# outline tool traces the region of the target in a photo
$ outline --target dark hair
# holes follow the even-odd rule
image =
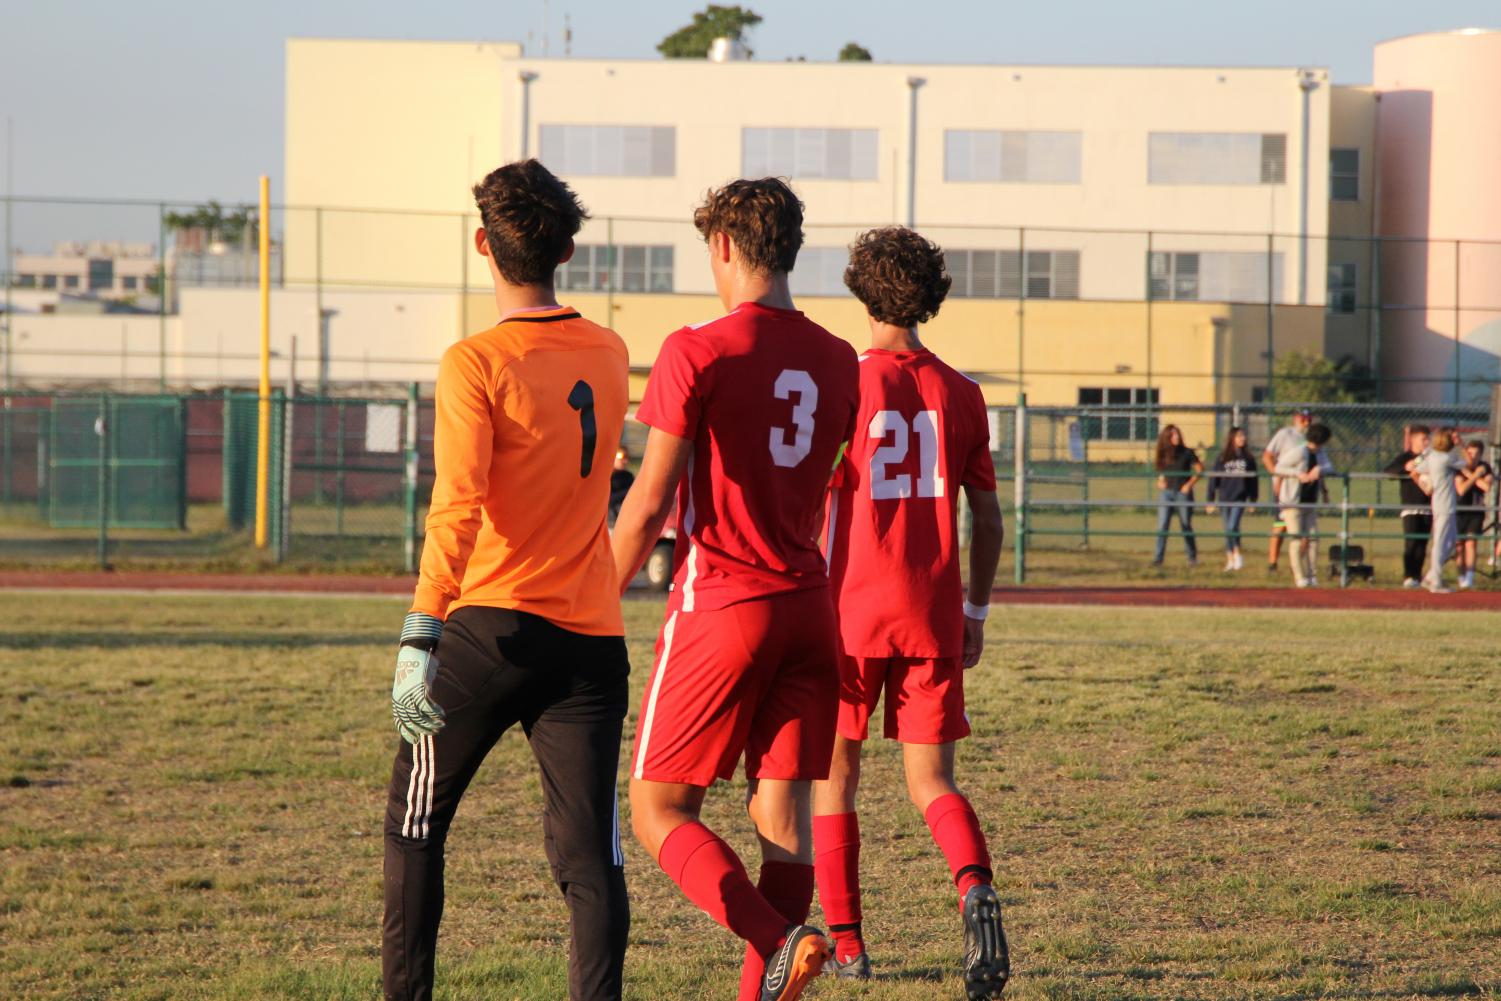
[[[1316,446],[1321,446],[1329,441],[1332,436],[1332,433],[1328,426],[1321,423],[1316,423],[1310,426],[1305,436],[1308,442]]]
[[[867,231],[860,235],[850,249],[850,262],[844,273],[844,283],[876,321],[903,327],[915,327],[936,315],[953,282],[946,272],[943,252],[939,247],[911,229],[894,226]]]
[[[1471,447],[1479,449],[1483,451],[1485,447],[1485,443],[1480,439],[1472,439],[1465,443],[1465,448],[1471,448]]]
[[[510,163],[494,170],[472,189],[492,256],[502,278],[514,285],[551,285],[559,265],[588,214],[570,187],[534,158]]]
[[[723,233],[734,242],[741,260],[753,273],[765,275],[792,271],[803,242],[803,205],[785,181],[769,177],[753,180],[739,179],[707,192],[703,204],[694,212],[693,223],[705,241],[714,233]]]
[[[1429,426],[1424,424],[1415,424],[1409,426],[1408,430],[1409,434],[1418,433],[1431,436],[1431,430]]]
[[[1181,429],[1177,425],[1169,424],[1162,428],[1157,440],[1155,456],[1155,467],[1158,471],[1168,469],[1175,447],[1171,444],[1170,437],[1173,432],[1178,432],[1180,443],[1179,448],[1184,447]]]
[[[1241,450],[1236,447],[1234,443],[1236,435],[1246,430],[1240,426],[1231,426],[1219,458],[1221,462],[1227,462],[1235,458],[1240,454]],[[1249,440],[1245,450],[1249,451]]]

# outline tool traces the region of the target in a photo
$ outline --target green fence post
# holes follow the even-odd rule
[[[1080,423],[1080,442],[1083,472],[1082,490],[1083,514],[1083,539],[1082,548],[1088,549],[1090,545],[1089,465],[1089,444],[1087,411],[1084,411]]]
[[[1014,539],[1015,555],[1014,580],[1017,585],[1025,584],[1026,534],[1027,530],[1026,509],[1027,493],[1026,474],[1027,429],[1026,393],[1019,393],[1015,416],[1014,447]]]
[[[1350,477],[1348,471],[1342,474],[1343,492],[1340,514],[1341,518],[1340,541],[1340,588],[1347,588],[1349,583],[1349,556],[1348,552],[1350,541]]]
[[[345,476],[345,401],[341,400],[337,404],[336,441],[336,536],[342,539],[344,522]]]
[[[109,398],[107,394],[100,397],[98,418],[96,424],[98,459],[96,483],[98,496],[97,501],[98,522],[97,537],[97,559],[100,570],[108,570],[109,477],[108,473],[110,456],[109,441]]]
[[[415,381],[409,384],[405,409],[406,441],[406,451],[404,467],[404,568],[407,573],[415,573],[417,569],[417,535],[417,495],[419,467],[418,432],[419,385]]]

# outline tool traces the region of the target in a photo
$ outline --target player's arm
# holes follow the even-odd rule
[[[435,654],[449,605],[457,596],[480,526],[493,448],[492,408],[484,365],[468,351],[450,349],[442,358],[435,392],[434,485],[418,582],[412,607],[402,625],[392,692],[392,715],[401,736],[413,744],[443,727],[443,710],[429,696],[438,665]]]
[[[1192,474],[1189,479],[1185,482],[1180,491],[1185,496],[1189,494],[1202,477],[1204,473],[1204,466],[1201,460],[1195,459],[1192,465]]]
[[[672,510],[675,492],[682,478],[694,446],[693,441],[652,427],[638,474],[620,509],[611,539],[620,591],[624,593],[646,560],[652,548],[660,538],[663,527]]]
[[[965,607],[965,631],[963,651],[963,667],[969,668],[978,664],[984,645],[983,631],[1004,540],[1004,531],[1000,503],[996,492],[965,484],[964,491],[972,513],[972,536],[970,549],[968,585]]]

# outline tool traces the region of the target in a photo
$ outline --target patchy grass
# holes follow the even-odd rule
[[[1491,635],[1473,615],[1020,608],[997,611],[985,662],[967,677],[975,736],[961,747],[961,775],[992,838],[1017,968],[1010,996],[1024,999],[1494,997],[1501,988],[1501,688]],[[0,996],[53,999],[376,999],[382,809],[394,738],[385,712],[391,644],[403,603],[384,599],[51,595],[9,594],[0,658]],[[540,790],[524,739],[513,733],[495,749],[472,788],[452,834],[439,998],[555,999],[564,995],[566,913],[548,875],[540,838]],[[942,860],[902,790],[898,748],[872,743],[863,798],[867,927],[878,978],[866,987],[820,982],[808,996],[900,1001],[956,997],[960,926]],[[631,844],[626,845],[635,918],[628,966],[629,998],[673,1001],[733,996],[739,950]],[[647,672],[662,605],[644,600],[626,606],[637,692]],[[739,783],[712,794],[707,819],[744,852],[750,848]]]

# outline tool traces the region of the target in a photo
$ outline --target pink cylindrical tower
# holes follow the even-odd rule
[[[1376,140],[1381,279],[1383,372],[1392,398],[1417,402],[1479,402],[1489,398],[1488,384],[1501,374],[1501,140],[1501,31],[1469,29],[1404,37],[1375,46],[1374,83],[1380,98]]]

